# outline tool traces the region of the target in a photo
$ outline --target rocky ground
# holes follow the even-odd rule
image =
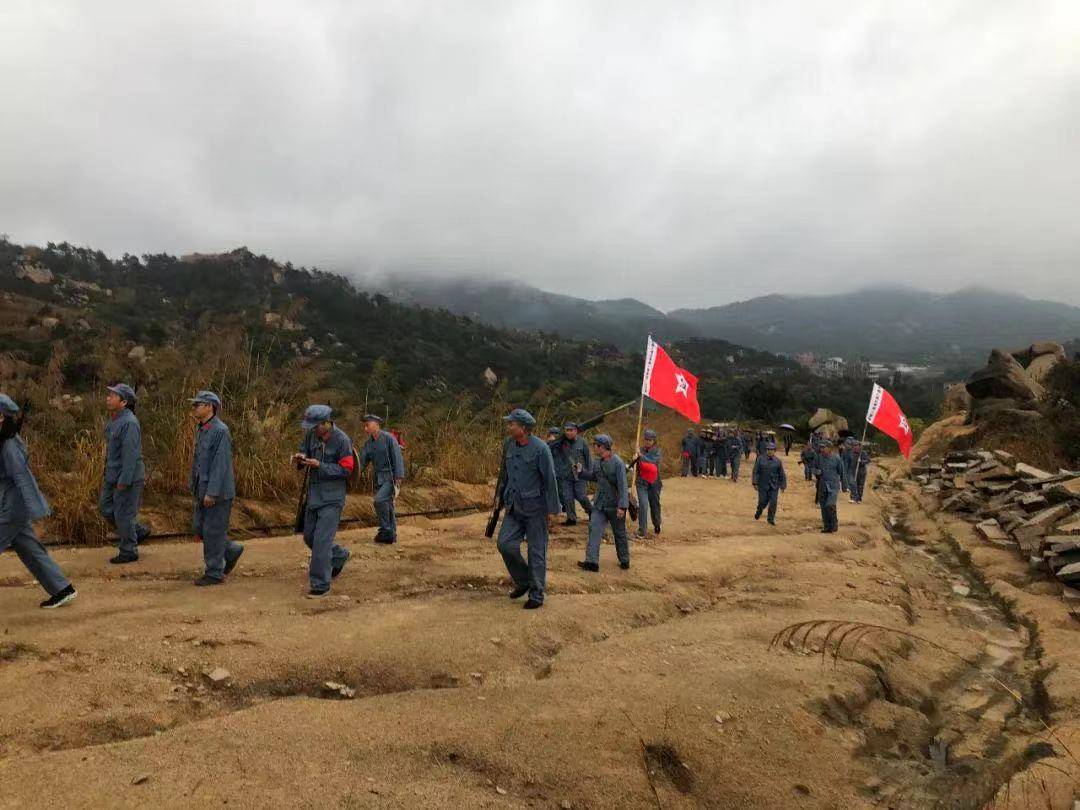
[[[1071,807],[1076,763],[1065,752],[1077,713],[1074,653],[1079,630],[1055,596],[1043,595],[1015,555],[980,545],[968,526],[936,513],[914,484],[882,482],[861,506],[841,503],[841,533],[819,534],[818,515],[793,453],[777,529],[752,519],[754,496],[748,482],[673,479],[665,485],[665,533],[633,546],[632,570],[621,572],[606,544],[600,575],[579,572],[584,530],[558,529],[551,544],[548,605],[530,613],[506,599],[505,573],[492,543],[482,538],[483,516],[409,521],[396,548],[374,546],[370,528],[343,533],[354,557],[327,601],[305,600],[307,551],[297,537],[250,540],[240,568],[224,588],[194,589],[201,549],[189,543],[151,545],[137,566],[118,570],[106,565],[107,549],[60,549],[56,555],[81,591],[72,607],[46,613],[13,554],[0,561],[0,807],[195,807],[799,807],[984,807]],[[845,636],[826,624],[770,648],[782,628],[815,619],[868,623],[897,630]]]

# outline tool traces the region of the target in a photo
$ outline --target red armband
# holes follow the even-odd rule
[[[344,469],[351,473],[353,472],[355,465],[353,454],[349,454],[339,460],[338,464]]]

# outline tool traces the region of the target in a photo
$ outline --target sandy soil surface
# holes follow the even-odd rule
[[[108,549],[61,549],[55,555],[80,589],[79,600],[58,612],[36,609],[41,595],[12,554],[0,562],[0,807],[374,807],[762,807],[981,806],[1041,754],[1031,752],[1048,707],[1041,648],[1032,630],[1000,603],[908,491],[894,485],[869,494],[864,505],[840,504],[841,533],[825,536],[793,451],[777,528],[753,520],[754,496],[748,480],[680,479],[666,481],[664,533],[633,544],[631,570],[619,570],[611,544],[603,546],[600,574],[580,572],[585,527],[556,529],[549,553],[549,596],[543,610],[526,611],[506,598],[508,582],[494,544],[481,536],[485,516],[407,523],[396,548],[372,545],[370,528],[341,534],[354,556],[327,600],[305,600],[307,550],[296,536],[254,540],[227,586],[195,589],[201,548],[189,543],[148,545],[139,564],[118,570],[106,564]],[[770,648],[770,639],[785,626],[817,618],[867,622],[913,633],[946,649],[884,632],[842,647],[838,663],[822,646],[825,627],[804,643]],[[998,678],[1026,698],[1020,706],[992,678]],[[328,680],[356,691],[350,700],[324,685]]]

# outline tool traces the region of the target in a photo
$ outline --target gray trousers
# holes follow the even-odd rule
[[[714,457],[714,474],[720,477],[726,477],[727,473],[727,456],[721,453],[717,453]]]
[[[0,523],[0,552],[12,547],[24,565],[51,597],[68,586],[70,582],[39,541],[30,522],[20,523]]]
[[[544,600],[546,580],[546,554],[548,542],[547,514],[524,516],[511,509],[506,514],[500,527],[497,544],[507,570],[516,586],[520,587],[529,586],[529,598],[539,602]],[[521,554],[521,544],[524,539],[527,543],[528,561]]]
[[[852,490],[853,496],[856,502],[861,502],[863,496],[867,474],[866,466],[860,466],[858,472],[854,476],[854,487]]]
[[[323,590],[330,587],[332,568],[345,563],[350,556],[348,551],[334,542],[340,519],[343,506],[335,504],[306,509],[303,536],[305,544],[312,550],[309,572],[310,587],[315,590]]]
[[[122,491],[117,489],[115,484],[104,483],[99,498],[99,511],[104,518],[112,523],[118,535],[118,550],[121,555],[138,557],[138,539],[146,533],[146,528],[137,522],[137,517],[144,487],[144,481],[136,481]]]
[[[758,495],[757,514],[760,515],[767,507],[768,511],[767,516],[769,521],[775,521],[779,495],[780,491],[779,487],[767,487],[759,486],[758,491]]]
[[[587,516],[592,512],[592,506],[587,497],[587,485],[585,481],[580,479],[564,478],[558,481],[560,501],[568,521],[577,521],[576,504],[580,502]]]
[[[737,453],[735,455],[731,456],[729,460],[730,464],[731,476],[732,481],[737,481],[741,463],[741,454]]]
[[[394,485],[394,481],[391,479],[383,483],[379,484],[374,496],[374,506],[379,522],[379,532],[383,535],[396,538],[397,530]]]
[[[235,560],[243,550],[243,545],[228,539],[228,531],[233,499],[218,500],[212,508],[203,507],[201,498],[196,498],[193,515],[193,532],[202,539],[205,565],[205,575],[211,579],[222,580],[224,576],[225,562]]]
[[[661,487],[661,481],[650,484],[639,478],[636,483],[636,489],[638,500],[638,513],[639,529],[642,534],[646,533],[650,515],[654,529],[659,530],[661,526],[661,503],[660,499]]]
[[[826,502],[821,505],[822,522],[824,531],[838,531],[838,523],[837,506],[834,504],[830,505]]]
[[[626,528],[625,514],[622,518],[616,517],[616,510],[607,510],[594,508],[590,516],[588,539],[586,549],[586,561],[598,564],[601,542],[607,527],[610,523],[613,533],[617,556],[620,563],[629,564],[629,543]]]
[[[806,481],[810,481],[813,480],[813,468],[811,462],[803,462],[804,470],[804,476]]]

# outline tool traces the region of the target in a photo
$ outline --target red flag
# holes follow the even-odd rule
[[[642,393],[662,405],[672,408],[695,423],[700,421],[700,409],[697,397],[698,378],[674,364],[668,354],[649,337],[646,356]]]
[[[865,421],[897,441],[900,451],[905,458],[909,458],[913,439],[913,435],[905,415],[892,395],[876,383],[873,388],[872,394]]]

